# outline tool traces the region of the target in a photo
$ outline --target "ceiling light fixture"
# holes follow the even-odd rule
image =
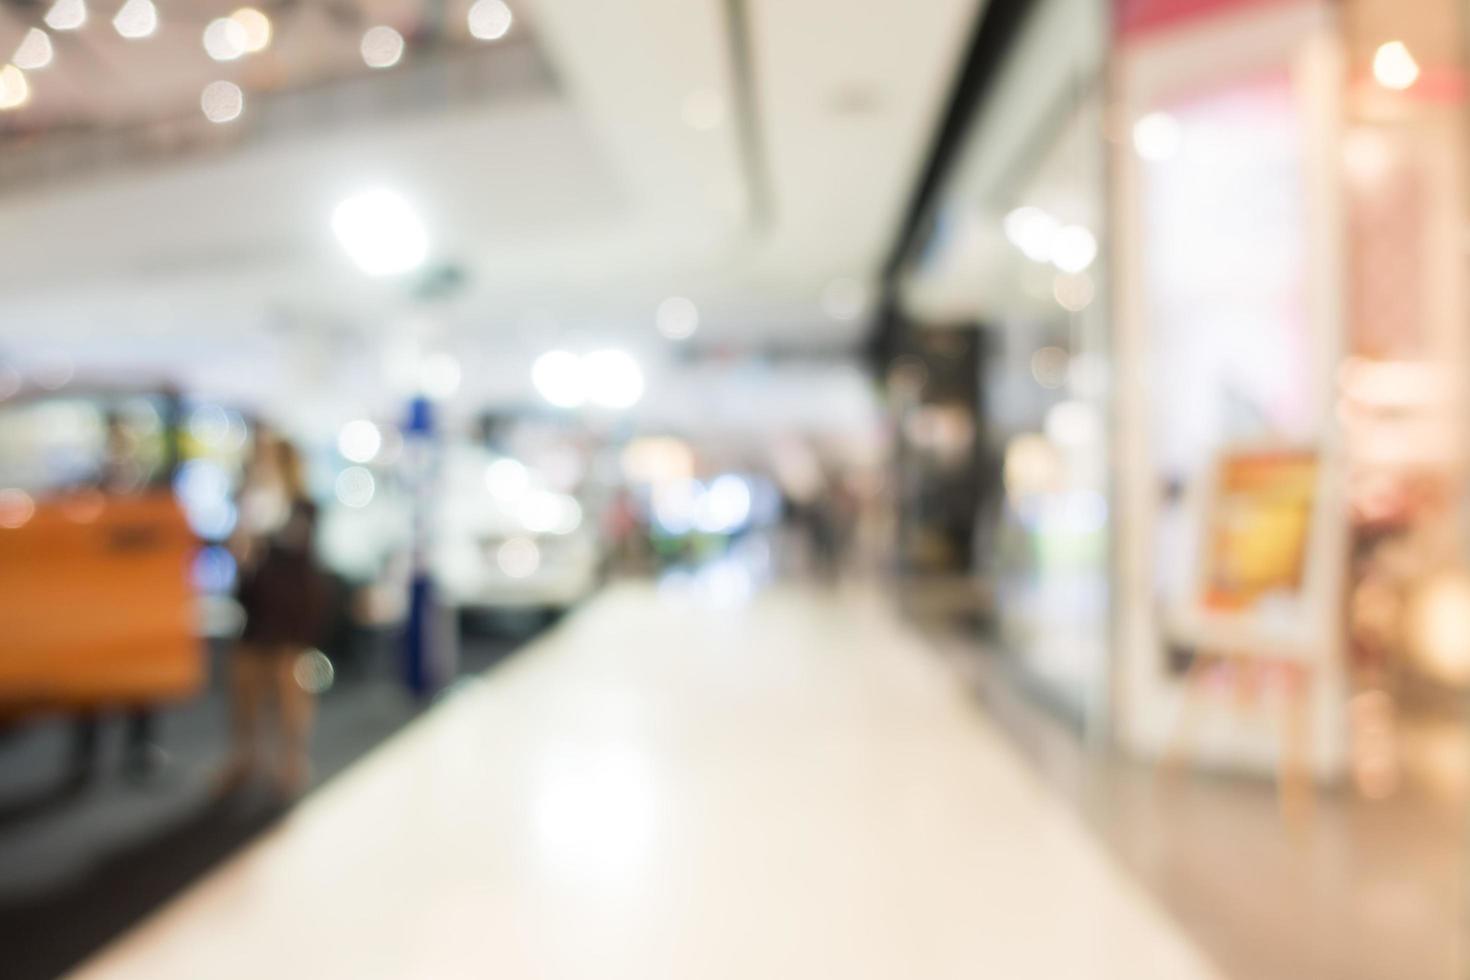
[[[469,33],[477,39],[490,41],[502,38],[509,30],[513,21],[513,15],[508,5],[501,0],[478,0],[469,9],[467,17]]]
[[[236,120],[242,114],[244,106],[243,91],[235,83],[224,80],[217,80],[206,85],[201,94],[201,109],[210,122],[221,124]]]
[[[532,367],[532,381],[535,388],[549,404],[562,408],[576,408],[586,401],[586,385],[582,359],[572,352],[558,349],[546,352],[537,358]]]
[[[127,39],[144,39],[154,34],[158,25],[157,10],[152,0],[128,0],[117,12],[112,21],[113,26],[119,35]]]
[[[628,409],[642,398],[646,386],[643,372],[637,361],[625,351],[613,349],[596,351],[581,357],[562,348],[543,353],[532,365],[532,381],[535,388],[549,404],[561,408],[576,408],[589,403],[607,409]]]
[[[369,276],[386,276],[404,273],[422,264],[428,253],[427,233],[410,204],[386,188],[360,193],[341,202],[334,211],[331,222],[336,237],[353,261]]]
[[[272,40],[273,28],[269,17],[258,9],[251,7],[243,7],[231,13],[229,20],[238,25],[243,32],[244,48],[247,53],[257,53],[267,48]]]
[[[202,38],[204,49],[212,59],[220,62],[233,61],[243,56],[247,49],[247,35],[245,30],[240,24],[229,18],[217,18],[209,23],[205,29]]]
[[[54,54],[52,42],[48,34],[40,28],[30,28],[16,49],[11,60],[16,67],[26,71],[40,70],[51,64]]]
[[[29,100],[30,94],[29,84],[23,72],[13,64],[7,64],[0,68],[0,111],[15,109],[21,107]]]
[[[596,405],[613,409],[629,409],[641,399],[645,385],[642,369],[634,358],[624,351],[613,349],[592,352],[582,359],[582,371],[587,387],[588,399]]]
[[[59,31],[76,30],[83,26],[87,19],[87,11],[85,0],[57,0],[46,13],[44,20],[47,26]]]
[[[361,55],[366,65],[372,68],[380,69],[392,67],[401,60],[405,46],[404,38],[397,30],[384,24],[368,29],[363,35],[360,46]]]

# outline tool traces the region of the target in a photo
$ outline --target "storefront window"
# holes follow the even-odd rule
[[[1409,785],[1444,798],[1465,796],[1462,699],[1470,684],[1470,578],[1466,571],[1466,468],[1470,453],[1465,431],[1470,302],[1465,244],[1470,215],[1464,4],[1449,0],[1426,0],[1413,4],[1355,0],[1344,7],[1347,78],[1342,165],[1348,232],[1348,308],[1346,356],[1336,376],[1337,414],[1344,437],[1351,558],[1348,587],[1348,654],[1352,680],[1352,773],[1356,789],[1370,797],[1387,796]]]
[[[1108,7],[1099,0],[1048,0],[1033,6],[974,119],[930,241],[905,288],[908,312],[917,318],[973,324],[980,337],[977,419],[981,453],[992,475],[977,498],[972,570],[990,596],[991,630],[984,638],[1042,700],[1092,731],[1105,727],[1109,699],[1111,498],[1109,400],[1109,233],[1105,208],[1104,71]]]

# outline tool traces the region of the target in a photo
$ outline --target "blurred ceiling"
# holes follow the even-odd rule
[[[653,329],[656,305],[671,293],[690,296],[701,310],[700,331],[687,345],[702,351],[851,348],[863,333],[862,317],[834,318],[823,311],[822,294],[835,279],[869,281],[900,221],[979,5],[972,0],[903,5],[867,0],[511,0],[516,26],[500,41],[477,41],[464,28],[467,6],[457,0],[316,3],[305,0],[268,6],[277,34],[267,51],[224,64],[210,62],[199,41],[202,27],[233,4],[157,0],[159,31],[149,39],[126,41],[109,24],[120,2],[94,3],[81,31],[56,32],[53,64],[29,74],[33,100],[0,119],[0,344],[92,342],[103,335],[157,343],[211,337],[214,351],[264,332],[356,348],[413,330],[450,345],[473,345],[485,361],[525,375],[525,359],[569,332],[644,347],[668,346]],[[415,279],[372,280],[353,268],[330,235],[330,212],[347,195],[372,185],[393,188],[417,207],[430,234],[432,278],[455,287],[428,291]],[[402,63],[379,72],[365,68],[357,49],[364,25],[387,23],[408,39]],[[245,92],[245,111],[236,122],[213,126],[198,111],[199,88],[212,77],[236,81]],[[44,14],[47,5],[11,0],[0,5],[0,52],[8,52]]]
[[[241,8],[243,0],[147,0],[142,8],[129,8],[125,0],[84,0],[79,9],[85,11],[82,26],[61,30],[49,25],[53,0],[0,0],[0,52],[9,57],[35,28],[46,32],[53,50],[53,62],[34,72],[32,97],[24,111],[0,114],[0,140],[11,146],[30,136],[83,131],[115,131],[199,119],[199,92],[216,78],[232,79],[254,94],[300,89],[371,73],[359,50],[364,32],[375,25],[391,26],[406,38],[410,54],[454,54],[481,46],[468,30],[469,0],[426,3],[421,0],[258,0],[253,7],[268,17],[269,33],[263,49],[222,62],[211,59],[202,43],[207,26]],[[120,33],[148,31],[131,39]]]

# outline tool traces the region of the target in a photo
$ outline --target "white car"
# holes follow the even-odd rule
[[[515,459],[460,444],[446,449],[440,475],[441,503],[437,510],[429,562],[441,597],[446,603],[465,609],[546,611],[565,609],[595,589],[600,574],[601,548],[596,523],[573,495],[549,489],[537,473]]]

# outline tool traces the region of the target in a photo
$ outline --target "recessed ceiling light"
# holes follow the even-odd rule
[[[203,33],[203,46],[209,56],[214,60],[222,62],[235,60],[243,56],[247,49],[247,35],[245,29],[240,24],[229,18],[217,18],[209,23]]]
[[[379,69],[392,67],[399,62],[404,52],[405,44],[403,36],[394,28],[384,25],[379,25],[368,29],[363,36],[360,47],[361,54],[366,65]]]
[[[341,245],[363,271],[372,276],[392,275],[406,272],[422,264],[428,253],[427,234],[417,215],[406,201],[390,191],[379,189],[358,194],[341,202],[332,215],[332,228]]]
[[[128,0],[117,12],[112,21],[113,26],[120,36],[129,39],[144,39],[154,34],[158,24],[157,9],[151,0]]]
[[[470,34],[479,40],[496,40],[502,38],[509,30],[513,21],[512,11],[503,0],[477,0],[468,11],[467,21]]]
[[[41,28],[31,28],[26,34],[12,56],[11,62],[18,68],[28,71],[32,71],[44,68],[52,62],[54,55],[53,46],[49,35]]]
[[[224,80],[217,80],[206,85],[201,95],[201,109],[208,120],[214,123],[227,123],[235,120],[242,114],[244,105],[243,92],[235,83]]]
[[[244,49],[248,53],[257,53],[266,49],[270,44],[273,32],[272,23],[267,15],[254,7],[242,7],[231,14],[229,19],[240,27],[243,32]]]
[[[640,400],[644,392],[645,382],[641,367],[633,357],[624,351],[614,349],[591,352],[583,358],[583,374],[587,388],[588,400],[603,407],[617,409],[630,408]]]
[[[532,381],[535,388],[548,403],[561,408],[574,408],[583,404],[587,397],[587,387],[582,359],[572,352],[562,349],[555,349],[539,356],[532,365]]]
[[[11,63],[0,67],[0,110],[9,110],[21,107],[30,99],[30,85],[23,72]]]
[[[87,9],[84,0],[56,0],[45,15],[44,22],[51,28],[58,31],[75,30],[83,26],[87,18]]]

